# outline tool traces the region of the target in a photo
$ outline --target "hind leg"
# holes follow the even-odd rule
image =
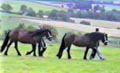
[[[32,53],[33,52],[33,48],[32,50],[27,52],[26,55],[28,55]]]
[[[4,53],[4,55],[9,55],[7,53],[9,48],[13,42],[11,41],[10,41],[7,46],[7,48]]]
[[[21,56],[21,54],[18,49],[18,42],[15,42],[15,48],[18,54],[18,56]]]
[[[34,49],[32,47],[32,50],[27,52],[26,55],[28,55],[32,53],[33,51],[34,53]]]
[[[66,47],[65,46],[61,46],[57,55],[58,58],[60,59],[62,56],[63,52]]]
[[[69,46],[67,50],[68,55],[68,59],[71,59],[70,50],[71,46]]]

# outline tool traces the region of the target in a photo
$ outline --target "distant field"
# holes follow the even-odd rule
[[[44,5],[45,4],[39,4],[26,1],[8,1],[4,2],[2,3],[1,1],[0,6],[0,8],[3,3],[8,4],[10,4],[13,8],[12,12],[16,12],[20,11],[21,4],[22,5],[26,5],[28,7],[32,7],[34,11],[35,10],[37,12],[40,10],[46,11],[50,11],[54,9],[59,10],[64,10],[64,9],[56,7]],[[1,11],[1,7],[0,9]]]
[[[30,50],[31,50],[31,46],[30,45],[20,44],[19,42],[19,49],[22,54],[22,57],[18,57],[16,52],[14,48],[14,46],[11,46],[10,50],[9,48],[9,56],[2,56],[4,55],[0,54],[0,60],[2,60],[1,66],[2,64],[2,69],[0,69],[1,72],[3,69],[3,73],[91,73],[120,73],[120,50],[119,48],[107,47],[102,47],[100,48],[102,53],[105,57],[106,59],[105,61],[101,61],[97,58],[94,60],[88,60],[86,61],[82,60],[85,49],[84,48],[80,48],[80,50],[78,47],[72,46],[71,54],[73,59],[72,60],[68,60],[67,58],[66,49],[63,56],[61,60],[58,60],[56,56],[57,53],[60,45],[60,43],[58,44],[53,44],[55,43],[48,44],[48,48],[43,58],[30,56],[25,56],[25,53]],[[1,44],[2,42],[2,41],[0,42]]]
[[[109,28],[113,28],[117,29],[115,28],[120,27],[120,22],[111,21],[101,20],[90,19],[78,18],[71,18],[76,21],[75,22],[75,23],[79,23],[84,20],[85,21],[89,21],[93,27],[94,26],[102,27]]]
[[[56,55],[60,46],[60,43],[48,43],[47,45],[48,49],[47,50],[45,53],[45,57],[42,58],[38,57],[29,56],[25,56],[25,53],[30,50],[31,50],[31,47],[32,46],[19,43],[19,49],[22,54],[22,57],[18,57],[16,52],[14,48],[14,45],[11,46],[9,50],[9,56],[4,56],[3,53],[0,53],[0,61],[2,61],[1,64],[0,72],[3,71],[3,73],[120,73],[120,48],[114,47],[100,47],[100,49],[102,53],[105,57],[106,59],[105,61],[101,61],[97,58],[94,60],[89,61],[91,60],[84,61],[82,58],[85,50],[84,48],[80,48],[73,46],[72,47],[71,54],[73,58],[72,60],[68,60],[67,58],[66,49],[65,51],[62,59],[60,60],[57,59]],[[3,32],[4,30],[11,29],[17,27],[19,23],[23,23],[23,22],[27,25],[25,26],[33,25],[34,27],[38,27],[38,24],[33,22],[29,22],[20,20],[13,15],[7,14],[9,15],[3,14],[2,14],[0,19],[2,19],[2,22],[0,22],[0,27],[1,25],[0,32]],[[55,28],[59,31],[58,39],[60,42],[65,32],[76,32],[76,31],[63,28]],[[0,46],[1,46],[3,41],[0,41]],[[88,55],[89,56],[90,52]],[[12,18],[13,16],[14,18]]]

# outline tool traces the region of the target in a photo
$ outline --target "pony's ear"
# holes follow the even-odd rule
[[[104,33],[105,36],[107,36],[107,33]]]

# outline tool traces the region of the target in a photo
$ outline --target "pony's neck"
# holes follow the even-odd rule
[[[96,41],[100,41],[102,37],[102,35],[98,32],[94,32],[90,33],[84,35],[90,38],[90,39]]]

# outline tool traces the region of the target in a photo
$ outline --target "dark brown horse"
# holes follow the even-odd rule
[[[82,35],[78,35],[71,33],[66,33],[63,38],[61,44],[60,48],[59,49],[59,53],[58,51],[57,57],[60,59],[62,56],[64,49],[67,48],[68,58],[69,59],[71,59],[70,50],[72,44],[79,47],[87,47],[87,49],[91,48],[92,49],[94,53],[93,56],[96,54],[96,48],[95,48],[98,41],[102,41],[105,45],[107,45],[106,38],[105,34],[103,33],[95,32],[93,32],[88,34]],[[85,51],[84,58],[84,59],[88,59],[86,58],[87,52],[87,51]]]
[[[15,47],[15,48],[19,56],[21,56],[21,54],[18,49],[18,42],[24,43],[27,44],[31,44],[32,46],[33,56],[36,56],[35,49],[36,51],[36,44],[39,43],[37,44],[41,43],[41,38],[45,36],[47,39],[51,41],[51,35],[52,35],[51,31],[46,29],[44,30],[39,29],[31,32],[27,32],[29,31],[14,29],[16,30],[12,30],[7,33],[5,39],[1,48],[0,52],[3,52],[5,50],[4,55],[9,55],[7,53],[10,46],[14,41]],[[6,50],[4,49],[6,48]]]

